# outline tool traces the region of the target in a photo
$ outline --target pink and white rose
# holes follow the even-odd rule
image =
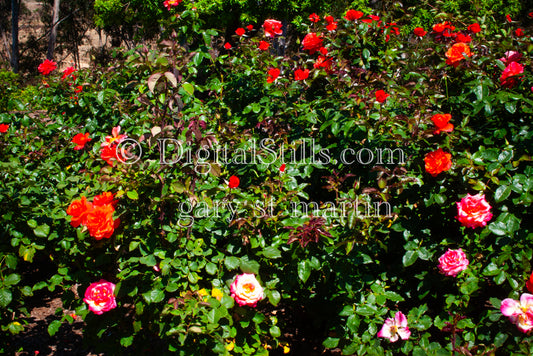
[[[464,226],[473,228],[486,226],[487,222],[491,219],[493,215],[490,211],[491,207],[486,200],[484,195],[480,193],[480,194],[473,196],[469,194],[459,202],[457,202],[458,214],[456,217],[459,222]]]
[[[117,306],[114,293],[115,288],[115,284],[110,282],[103,280],[93,283],[86,289],[85,293],[84,302],[87,303],[89,309],[96,314],[100,315],[116,307]]]
[[[447,276],[455,277],[460,272],[466,269],[469,263],[469,262],[465,254],[461,248],[457,250],[448,249],[439,259],[439,270]]]
[[[245,274],[238,275],[233,282],[230,287],[231,297],[241,306],[247,305],[255,307],[258,301],[262,300],[264,296],[263,289],[257,280],[254,274],[243,273]]]
[[[503,300],[501,304],[500,310],[502,314],[509,317],[512,323],[516,324],[519,330],[525,333],[532,329],[533,329],[533,295],[531,294],[525,293],[520,296],[520,301],[509,298]]]
[[[407,319],[402,312],[398,311],[393,318],[387,318],[384,324],[380,330],[377,335],[378,337],[387,338],[392,342],[396,342],[400,337],[403,341],[410,337],[411,333],[408,327]]]

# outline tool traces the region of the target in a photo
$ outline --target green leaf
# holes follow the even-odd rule
[[[183,88],[190,96],[194,95],[194,86],[190,83],[187,82],[183,84]]]
[[[323,342],[323,346],[328,349],[332,349],[337,347],[339,343],[340,339],[341,338],[335,338],[329,337]]]
[[[262,252],[261,252],[264,257],[271,259],[279,258],[281,257],[281,253],[278,248],[277,248],[273,246],[269,246],[265,248],[264,248]]]
[[[157,261],[154,255],[147,255],[149,256],[144,256],[139,259],[139,262],[149,267],[153,267],[153,266],[157,265]]]
[[[3,284],[6,286],[15,285],[19,283],[21,279],[20,275],[14,273],[9,275],[4,279]]]
[[[387,298],[388,299],[392,301],[397,302],[404,301],[404,298],[399,294],[395,292],[391,291],[386,291],[384,294]]]
[[[127,193],[126,193],[128,197],[129,198],[133,200],[138,200],[139,197],[138,194],[136,190],[129,190],[131,191],[127,191]]]
[[[281,298],[281,294],[278,291],[274,290],[267,293],[267,294],[269,301],[273,306],[277,306]]]
[[[259,274],[259,271],[260,265],[257,261],[249,260],[242,258],[240,264],[240,268],[243,273],[248,273]]]
[[[281,331],[279,327],[277,326],[271,326],[269,330],[270,334],[274,337],[279,337],[281,335]]]
[[[156,289],[142,294],[147,303],[158,303],[162,301],[165,297],[165,294],[163,290],[160,290]]]
[[[367,305],[369,304],[365,304],[357,307],[355,312],[360,315],[367,316],[375,315],[377,312],[377,310],[375,306]]]
[[[511,193],[512,190],[510,186],[506,185],[502,185],[498,187],[494,195],[494,198],[496,202],[500,202],[508,198]]]
[[[224,263],[227,269],[229,270],[233,270],[239,267],[240,263],[240,259],[236,257],[232,256],[225,258]]]
[[[123,347],[129,347],[133,342],[134,336],[132,335],[133,336],[125,337],[121,338],[120,343]]]
[[[475,277],[469,277],[471,278],[467,278],[465,282],[460,286],[460,289],[461,293],[468,295],[472,294],[472,293],[478,289],[479,289],[478,283],[478,279]]]
[[[503,346],[503,345],[507,339],[509,335],[504,333],[501,333],[501,332],[496,335],[494,340],[494,344],[496,347],[500,347]]]
[[[42,224],[35,229],[33,230],[36,236],[39,237],[43,238],[47,237],[50,231],[50,227],[46,224]]]
[[[483,274],[486,276],[492,276],[496,275],[500,273],[500,267],[498,266],[493,262],[490,263],[490,264],[486,266],[487,267],[483,270]]]
[[[215,275],[217,271],[217,265],[211,262],[210,262],[206,264],[205,268],[207,273],[211,275]]]
[[[311,272],[311,268],[310,264],[308,260],[299,261],[297,267],[298,277],[305,283],[309,277]]]
[[[8,330],[9,330],[11,334],[15,335],[23,331],[24,330],[24,326],[18,322],[10,322],[12,323],[8,324]]]
[[[0,289],[0,307],[2,307],[4,308],[8,306],[12,300],[12,294],[10,290],[8,289]]]
[[[61,321],[57,320],[53,320],[49,325],[47,329],[50,336],[54,336],[57,332],[61,326]]]
[[[501,222],[494,222],[490,224],[489,223],[488,227],[491,232],[497,235],[502,236],[507,235],[507,228],[505,224]]]
[[[408,250],[403,257],[402,261],[404,266],[407,267],[415,263],[418,258],[418,254],[416,250]]]
[[[105,91],[102,90],[97,93],[97,100],[98,104],[102,105],[104,104],[105,96]]]

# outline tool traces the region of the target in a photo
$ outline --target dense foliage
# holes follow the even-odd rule
[[[0,323],[3,333],[0,350],[8,353],[10,335],[22,332],[28,311],[24,301],[41,290],[62,291],[63,309],[47,329],[53,335],[63,323],[73,323],[72,310],[85,321],[84,340],[99,352],[153,352],[185,355],[306,353],[297,339],[318,338],[323,347],[349,355],[415,355],[532,354],[533,308],[526,297],[519,308],[507,297],[518,301],[526,290],[533,257],[530,205],[532,201],[531,131],[533,78],[531,74],[532,32],[502,12],[490,18],[435,16],[439,20],[418,29],[403,26],[412,15],[397,19],[392,12],[323,14],[302,16],[294,42],[283,48],[288,28],[278,21],[239,23],[231,39],[202,21],[204,15],[185,2],[168,0],[156,12],[165,14],[158,48],[141,47],[115,53],[113,63],[96,69],[59,71],[52,62],[41,64],[42,85],[18,90],[12,77],[3,73],[0,125],[0,218]],[[314,329],[314,334],[290,335],[296,329]],[[489,34],[488,27],[498,23],[498,30]]]

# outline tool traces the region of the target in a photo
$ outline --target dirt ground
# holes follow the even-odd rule
[[[30,36],[40,39],[43,43],[48,41],[48,37],[47,33],[51,24],[44,24],[41,19],[40,13],[45,5],[43,1],[29,0],[21,0],[21,11],[19,21],[19,38],[20,48],[23,49],[26,42]],[[97,48],[109,43],[109,39],[103,30],[100,32],[95,29],[90,29],[86,34],[81,46],[79,46],[80,68],[86,68],[90,66],[90,53],[91,49]],[[66,54],[58,58],[53,58],[57,61],[61,61],[59,71],[69,66],[74,66],[75,61],[72,54]],[[0,59],[4,59],[7,63],[8,56],[6,50],[11,46],[11,38],[8,36],[2,40],[4,42],[0,47]],[[45,57],[46,53],[44,51],[42,57]]]

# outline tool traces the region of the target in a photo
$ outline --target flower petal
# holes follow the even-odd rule
[[[508,316],[514,316],[518,315],[522,313],[519,302],[513,299],[509,298],[507,298],[502,301],[500,310],[503,315]]]

